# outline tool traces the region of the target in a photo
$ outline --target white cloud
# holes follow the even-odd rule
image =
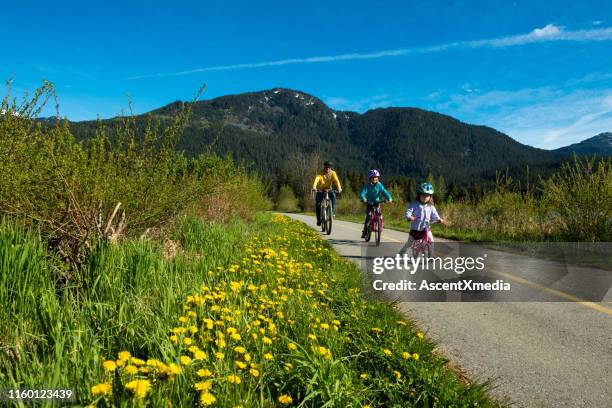
[[[605,131],[612,131],[612,89],[595,90],[591,89],[581,89],[568,92],[556,87],[549,86],[536,88],[527,88],[516,90],[496,90],[480,94],[467,94],[463,93],[451,96],[447,102],[435,105],[436,109],[472,123],[485,124],[501,131],[521,142],[543,148],[552,149],[575,143]]]
[[[421,54],[441,52],[456,49],[495,48],[524,45],[539,42],[562,41],[577,41],[581,42],[592,41],[605,41],[612,40],[612,28],[596,28],[588,30],[566,31],[561,27],[553,24],[549,24],[541,28],[537,28],[526,34],[479,40],[454,42],[424,47],[406,48],[378,51],[366,53],[351,53],[335,55],[285,59],[272,61],[224,65],[220,65],[173,72],[166,72],[133,76],[125,79],[132,80],[165,77],[179,76],[205,72],[258,68],[299,64],[323,63],[330,62],[374,59],[403,56],[410,54]]]

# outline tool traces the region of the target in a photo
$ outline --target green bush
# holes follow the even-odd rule
[[[4,165],[0,168],[0,214],[16,217],[26,224],[40,227],[44,237],[66,260],[74,264],[82,263],[97,240],[115,240],[123,235],[134,236],[166,225],[180,215],[194,209],[209,219],[227,220],[234,215],[247,216],[254,211],[266,208],[270,205],[264,197],[262,183],[229,160],[222,159],[210,153],[189,159],[175,148],[177,140],[189,117],[191,104],[184,105],[172,121],[161,122],[149,116],[145,129],[138,128],[134,117],[121,117],[113,128],[105,128],[101,123],[95,137],[79,142],[72,135],[67,121],[51,123],[35,120],[36,116],[47,99],[54,96],[52,84],[46,84],[21,105],[6,98],[2,101],[2,110],[9,113],[0,116],[0,159]]]
[[[279,193],[277,200],[277,210],[284,212],[294,212],[299,210],[299,201],[290,186],[286,185],[281,187]]]

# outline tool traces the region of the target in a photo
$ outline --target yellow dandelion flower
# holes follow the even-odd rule
[[[401,378],[401,373],[398,371],[394,371],[394,374],[398,380]]]
[[[188,318],[185,316],[180,316],[178,320],[180,323],[184,323],[188,321]]]
[[[138,372],[138,368],[136,366],[132,365],[129,365],[124,368],[124,372],[129,375],[132,375],[137,373]]]
[[[407,360],[411,358],[411,354],[408,352],[402,352],[402,358]]]
[[[392,354],[392,352],[388,349],[384,349],[383,352],[386,356],[391,356]]]
[[[93,396],[100,395],[107,395],[112,393],[112,385],[109,383],[101,383],[95,385],[91,387],[91,392]]]
[[[272,340],[269,338],[264,336],[262,339],[263,343],[268,345],[272,344]]]
[[[294,343],[289,343],[287,347],[288,347],[288,349],[292,351],[297,349],[297,345]]]
[[[181,367],[174,363],[172,363],[168,366],[167,367],[167,372],[169,376],[177,375],[182,373],[182,371]]]
[[[195,384],[195,389],[199,391],[208,391],[210,388],[211,390],[212,384],[213,384],[211,380],[207,380],[205,381],[199,382]]]
[[[126,388],[130,391],[139,399],[143,399],[151,388],[151,384],[149,380],[143,379],[137,379],[139,380],[134,380],[126,384]]]
[[[377,327],[373,327],[372,329],[371,327],[371,331],[378,333],[381,333],[383,330],[381,328]]]
[[[237,333],[232,333],[230,336],[232,340],[238,341],[241,340],[241,335]]]
[[[247,364],[241,361],[236,361],[235,364],[237,368],[241,369],[245,369],[247,366]]]
[[[205,406],[209,406],[214,404],[217,401],[213,394],[207,392],[203,392],[200,396],[200,403]]]
[[[220,352],[216,352],[215,355],[216,358],[220,360],[224,358],[224,354]]]
[[[269,361],[269,360],[273,359],[273,355],[271,353],[268,353],[264,354],[264,359]]]
[[[416,332],[418,333],[416,334],[419,339],[423,339],[424,338],[424,334],[423,333],[419,331],[420,332]]]
[[[329,324],[325,323],[321,323],[320,326],[320,328],[325,330],[329,329]]]
[[[360,373],[360,378],[365,380],[366,379],[370,376],[366,373],[362,373],[361,375]]]
[[[241,346],[236,346],[234,349],[234,351],[238,353],[243,354],[246,352],[246,348]]]
[[[132,364],[136,366],[141,366],[145,365],[145,361],[141,359],[137,358],[132,358],[131,361]]]
[[[293,402],[292,398],[288,395],[284,394],[286,395],[283,395],[279,396],[278,400],[280,404],[286,405],[290,404]]]
[[[406,322],[404,321],[397,321],[396,323],[401,326],[406,326]]]
[[[118,353],[118,359],[123,360],[127,360],[131,358],[131,353],[127,351],[122,351]]]
[[[111,360],[107,360],[103,362],[102,365],[105,371],[109,372],[113,372],[116,370],[117,366],[116,362]]]
[[[241,379],[239,376],[231,374],[232,375],[228,375],[227,378],[228,382],[232,383],[233,384],[239,384],[241,383]]]
[[[194,359],[199,361],[204,360],[208,357],[207,356],[205,352],[200,350],[197,350],[194,354]]]
[[[178,336],[174,335],[171,335],[170,337],[170,341],[175,344],[178,344],[179,339]]]
[[[244,356],[245,361],[249,362],[249,360],[250,362],[252,358],[250,354],[246,353]]]
[[[191,362],[191,358],[189,356],[183,355],[180,358],[180,363],[183,365],[187,365]]]
[[[420,356],[419,355],[418,353],[414,353],[413,352],[412,357],[415,361],[418,361]]]
[[[259,370],[255,368],[251,368],[249,371],[252,376],[255,377],[259,377],[260,374]]]
[[[183,339],[183,342],[185,346],[189,346],[192,345],[193,341],[191,338],[187,337]]]
[[[213,373],[208,369],[206,369],[205,368],[197,371],[196,374],[200,377],[208,377],[212,376]]]

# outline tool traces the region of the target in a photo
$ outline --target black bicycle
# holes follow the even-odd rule
[[[323,192],[324,195],[320,204],[320,216],[321,226],[322,232],[326,233],[327,235],[331,234],[333,218],[332,213],[332,206],[331,202],[330,193],[338,194],[338,191],[334,190],[317,190],[317,192]]]

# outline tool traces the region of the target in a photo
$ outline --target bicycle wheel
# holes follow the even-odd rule
[[[331,206],[328,205],[326,210],[327,214],[326,227],[326,231],[327,235],[330,235],[331,234],[332,226],[332,215]]]
[[[381,237],[382,233],[382,214],[377,220],[375,227],[376,228],[375,232],[376,246],[379,246],[380,244]]]
[[[326,232],[326,214],[327,216],[326,206],[322,204],[320,212],[321,220],[321,228],[322,232]]]

